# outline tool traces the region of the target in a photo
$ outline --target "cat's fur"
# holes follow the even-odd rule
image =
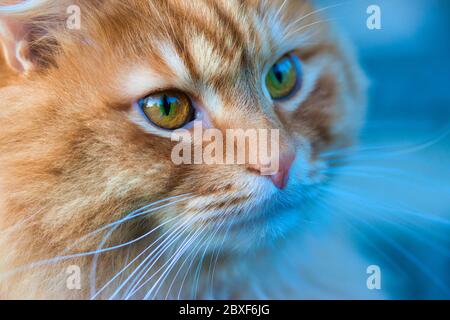
[[[10,18],[25,28],[24,39],[29,43],[25,58],[31,63],[19,73],[9,69],[4,58],[0,64],[0,297],[5,298],[92,298],[91,256],[31,265],[36,262],[71,254],[97,250],[105,232],[83,239],[86,235],[149,203],[172,196],[191,193],[193,198],[161,209],[154,215],[128,222],[114,232],[104,247],[125,243],[166,222],[165,226],[145,239],[124,248],[99,255],[95,286],[99,289],[152,241],[156,241],[171,225],[167,220],[177,217],[174,221],[197,215],[222,214],[219,219],[205,220],[189,226],[178,243],[202,227],[212,233],[222,221],[229,222],[236,216],[259,216],[268,206],[275,216],[260,224],[246,224],[228,234],[214,273],[216,280],[210,289],[210,270],[201,269],[196,298],[340,298],[361,296],[351,283],[355,274],[351,268],[324,271],[329,253],[342,251],[364,273],[366,264],[338,240],[314,234],[302,221],[315,210],[304,205],[306,195],[320,179],[313,175],[321,165],[320,152],[351,144],[362,122],[365,108],[365,81],[352,54],[334,30],[303,0],[226,0],[194,0],[143,1],[82,0],[76,1],[44,1],[32,10],[14,13]],[[279,191],[265,178],[257,175],[245,166],[173,165],[170,156],[173,144],[166,138],[149,133],[130,116],[133,101],[162,87],[176,88],[187,92],[203,105],[216,128],[275,128],[281,130],[282,148],[295,150],[297,158],[287,190]],[[272,103],[262,92],[263,72],[288,51],[295,51],[303,62],[304,85],[295,103]],[[189,273],[182,289],[183,271],[177,279],[173,273],[152,298],[179,297],[192,297],[195,272]],[[66,7],[75,3],[81,8],[81,31],[66,28]],[[67,266],[79,265],[82,276],[81,290],[68,290],[67,285]],[[139,260],[95,298],[109,298],[138,264]],[[146,277],[165,265],[176,247],[162,256]],[[132,298],[143,298],[155,282],[156,277]],[[207,250],[205,264],[214,265],[214,250]],[[309,248],[317,248],[315,257],[305,255]],[[345,285],[338,289],[333,283],[336,277]],[[288,281],[282,281],[280,271],[291,276]],[[200,258],[204,250],[201,246],[195,255]],[[197,237],[194,242],[215,239]],[[122,291],[112,298],[125,298]],[[173,291],[167,292],[173,278]],[[196,270],[196,259],[191,269]]]

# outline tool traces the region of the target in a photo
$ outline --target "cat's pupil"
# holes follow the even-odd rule
[[[274,74],[279,83],[283,83],[284,79],[283,73],[279,67],[277,65],[274,69]]]
[[[165,116],[168,116],[170,113],[171,108],[171,104],[167,96],[165,94],[162,99],[162,110]]]

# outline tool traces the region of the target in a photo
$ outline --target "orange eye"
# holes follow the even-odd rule
[[[190,121],[192,120],[194,112],[191,101],[187,95],[183,93],[174,91],[168,91],[145,97],[139,101],[139,106],[150,121],[159,127],[170,130],[174,130],[182,127]]]

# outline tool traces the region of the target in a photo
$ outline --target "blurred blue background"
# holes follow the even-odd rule
[[[376,203],[391,206],[391,211],[374,207],[371,217],[376,216],[380,219],[370,220],[370,226],[356,223],[370,239],[369,245],[356,239],[361,251],[390,274],[384,278],[383,285],[389,297],[405,299],[450,298],[450,139],[448,134],[450,126],[450,0],[371,0],[343,1],[317,0],[316,9],[332,6],[322,12],[325,17],[333,20],[350,38],[355,45],[362,65],[370,81],[370,106],[366,128],[361,135],[361,144],[373,146],[413,146],[413,150],[375,159],[369,164],[383,168],[395,168],[403,174],[402,178],[386,174],[377,179],[361,177],[342,182],[354,186],[362,194]],[[369,5],[378,5],[381,10],[381,30],[369,30],[366,25],[368,15],[366,11]],[[407,207],[407,212],[393,210],[393,203]],[[355,213],[365,217],[362,209],[354,207]]]
[[[336,24],[340,25],[356,45],[362,64],[372,83],[371,92],[371,116],[378,118],[387,113],[390,117],[400,115],[403,119],[403,112],[423,115],[424,120],[433,120],[441,123],[449,121],[450,109],[450,33],[450,0],[358,0],[354,1],[326,0],[321,0],[317,1],[317,8],[333,5],[338,5],[323,12],[330,18],[335,20]],[[382,30],[369,30],[366,25],[368,15],[366,11],[367,7],[373,4],[378,5],[381,10]]]

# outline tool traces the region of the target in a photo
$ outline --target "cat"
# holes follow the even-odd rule
[[[326,185],[334,176],[323,175],[323,169],[332,165],[323,156],[329,151],[352,147],[365,118],[367,81],[348,42],[307,0],[199,0],[129,1],[99,0],[43,1],[1,1],[0,15],[3,56],[0,66],[0,230],[0,298],[13,299],[160,299],[195,298],[199,299],[304,298],[383,298],[384,292],[367,291],[365,270],[369,264],[344,238],[332,232],[333,226],[325,221],[319,231],[314,226],[320,215],[320,185]],[[197,120],[224,131],[229,128],[280,130],[280,172],[269,176],[261,175],[261,167],[247,164],[225,165],[190,164],[175,165],[170,158],[174,142],[168,138],[167,122],[146,113],[139,107],[163,99],[171,111],[167,96],[173,97],[177,107],[186,106],[195,109],[187,121]],[[79,29],[68,28],[69,7],[79,9]],[[337,267],[328,261],[335,254],[347,262]]]

